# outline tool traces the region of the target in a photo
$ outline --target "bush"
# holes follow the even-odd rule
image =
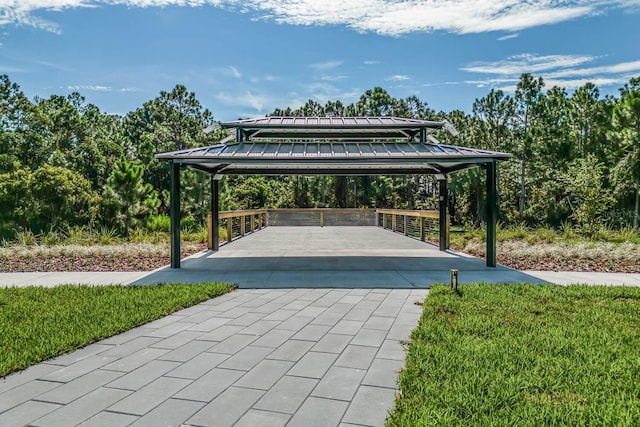
[[[149,231],[154,232],[170,232],[170,226],[171,224],[170,217],[166,215],[150,215],[146,222],[146,226]]]

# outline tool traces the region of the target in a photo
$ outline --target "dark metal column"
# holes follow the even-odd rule
[[[448,199],[447,178],[446,174],[439,180],[439,242],[440,250],[444,251],[448,250],[448,238],[447,231],[448,233],[447,220],[447,203]]]
[[[180,164],[172,161],[171,166],[170,207],[171,239],[171,268],[180,268],[180,243],[181,238],[180,227],[180,210]]]
[[[211,196],[212,230],[212,251],[219,251],[219,186],[218,181],[213,175],[211,178]]]
[[[486,230],[486,265],[490,267],[496,267],[496,242],[497,220],[498,209],[497,200],[497,162],[491,162],[486,165],[487,174],[486,179],[486,191],[487,195],[486,206],[486,219],[487,223]]]

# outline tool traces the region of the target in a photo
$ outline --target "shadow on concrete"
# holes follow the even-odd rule
[[[181,269],[162,268],[131,283],[135,285],[179,282],[190,283],[214,281],[234,283],[241,288],[284,288],[307,287],[348,288],[426,288],[435,283],[449,283],[450,269],[459,269],[459,283],[485,282],[494,283],[546,283],[537,278],[503,266],[486,267],[484,260],[449,251],[441,252],[433,245],[374,227],[270,227],[221,247],[219,252],[205,251],[183,260]]]

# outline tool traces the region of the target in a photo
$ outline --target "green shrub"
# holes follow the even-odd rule
[[[154,232],[166,232],[166,233],[170,232],[171,221],[169,216],[165,215],[150,215],[146,222],[146,226],[149,231]]]
[[[183,230],[188,231],[192,231],[197,229],[201,224],[197,221],[193,215],[189,214],[182,217],[180,223],[182,231]]]
[[[16,233],[16,242],[21,245],[26,246],[32,246],[36,245],[36,237],[32,231],[30,230],[23,230]]]

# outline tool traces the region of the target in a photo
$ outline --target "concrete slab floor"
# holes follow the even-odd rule
[[[458,269],[460,273],[460,283],[482,280],[493,283],[545,283],[540,279],[502,266],[486,267],[484,260],[451,251],[443,252],[433,245],[376,227],[269,227],[221,246],[219,252],[208,252],[183,260],[180,269],[164,268],[132,282],[132,284],[149,284],[174,282],[223,281],[235,283],[241,288],[337,287],[342,288],[423,288],[439,282],[449,283],[449,269]]]

